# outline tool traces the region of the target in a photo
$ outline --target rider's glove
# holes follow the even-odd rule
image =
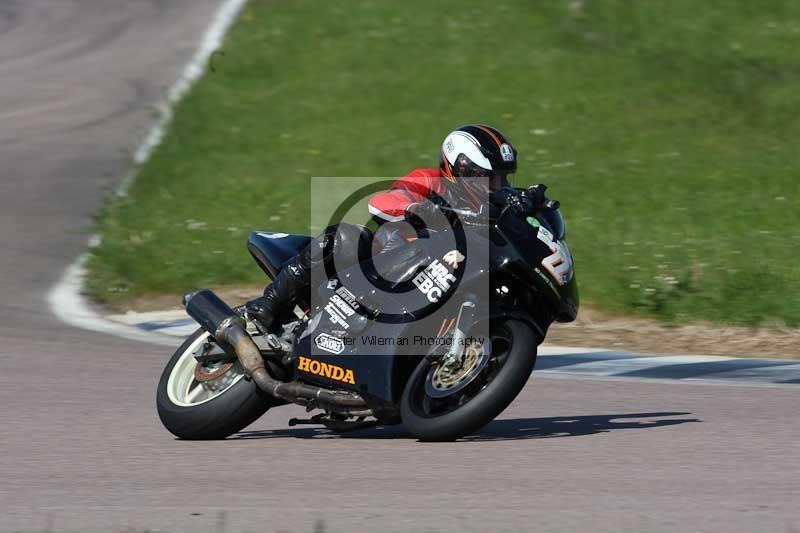
[[[525,192],[526,197],[531,200],[533,209],[541,210],[540,209],[554,210],[560,208],[560,203],[556,200],[551,200],[546,194],[547,186],[543,184],[538,184],[529,187]]]

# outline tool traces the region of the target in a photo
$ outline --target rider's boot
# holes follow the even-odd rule
[[[283,266],[274,279],[272,284],[266,287],[262,296],[251,301],[246,304],[246,311],[248,315],[258,321],[263,328],[269,329],[277,323],[285,323],[290,321],[294,315],[295,304],[302,309],[307,309],[309,305],[310,281],[310,265],[308,249],[306,249]]]
[[[295,305],[306,311],[310,306],[311,272],[323,269],[325,264],[331,265],[332,258],[336,254],[338,263],[342,266],[352,265],[359,260],[359,254],[365,254],[370,245],[371,235],[364,227],[342,223],[328,228],[322,234],[312,240],[305,249],[283,266],[274,279],[272,284],[265,289],[264,295],[248,303],[246,309],[248,315],[257,320],[266,330],[278,323],[285,323],[291,320]],[[327,274],[323,270],[321,275]]]

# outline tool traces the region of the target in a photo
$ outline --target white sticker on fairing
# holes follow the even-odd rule
[[[354,315],[360,306],[352,292],[341,285],[331,297],[325,307],[325,311],[328,313],[330,322],[334,324],[339,325],[345,329],[349,329],[350,326],[347,320]]]
[[[548,246],[553,254],[543,259],[541,264],[550,274],[558,284],[562,286],[571,281],[574,275],[573,260],[566,241],[555,241],[551,232],[545,228],[540,226],[538,229],[537,238]]]
[[[352,316],[355,312],[353,308],[349,306],[341,296],[335,294],[330,298],[330,302],[334,303],[337,308],[342,311],[343,314],[348,317]]]
[[[413,280],[414,285],[424,294],[431,303],[437,303],[443,294],[449,290],[454,282],[456,282],[456,277],[441,263],[437,260],[435,260],[416,276]]]
[[[454,249],[449,252],[443,256],[443,261],[455,270],[457,270],[460,263],[464,261],[465,256],[457,250]]]
[[[328,302],[324,308],[329,316],[329,321],[334,324],[338,325],[345,329],[349,329],[349,325],[346,319],[346,315],[341,312],[334,304],[333,302]]]
[[[258,235],[270,239],[279,239],[284,238],[289,236],[289,234],[285,233],[267,233],[259,232]]]
[[[343,340],[327,334],[325,333],[321,333],[315,338],[314,342],[317,348],[337,355],[343,353],[345,346]]]
[[[344,300],[350,306],[355,310],[359,309],[360,305],[357,300],[354,294],[345,287],[341,286],[336,290],[336,294]]]

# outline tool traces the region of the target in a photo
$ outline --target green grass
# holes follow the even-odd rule
[[[417,166],[435,166],[440,141],[451,128],[466,122],[488,122],[507,132],[521,152],[517,184],[545,182],[563,205],[584,301],[612,312],[643,314],[680,322],[697,319],[752,324],[800,324],[800,184],[800,3],[790,0],[553,1],[549,0],[358,2],[252,1],[228,39],[215,66],[178,107],[172,128],[125,198],[112,200],[98,218],[104,244],[92,252],[88,288],[96,299],[114,304],[150,292],[180,292],[196,287],[256,283],[264,278],[247,254],[243,241],[251,228],[307,231],[309,176],[394,176]]]

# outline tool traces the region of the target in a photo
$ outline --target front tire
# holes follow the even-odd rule
[[[403,423],[409,431],[423,441],[449,441],[477,431],[498,416],[516,397],[525,385],[535,365],[538,336],[527,323],[516,320],[507,320],[493,327],[491,354],[489,363],[468,387],[459,390],[450,397],[440,398],[431,397],[426,389],[426,384],[432,371],[432,362],[424,358],[412,374],[404,390],[401,400],[401,415]]]
[[[254,382],[246,379],[238,361],[219,377],[212,381],[200,383],[194,378],[198,363],[194,356],[199,351],[215,346],[208,333],[200,329],[195,332],[176,350],[163,372],[157,388],[157,408],[159,416],[165,428],[178,438],[190,440],[206,440],[223,439],[245,428],[267,411],[269,407],[279,404],[257,388]]]

